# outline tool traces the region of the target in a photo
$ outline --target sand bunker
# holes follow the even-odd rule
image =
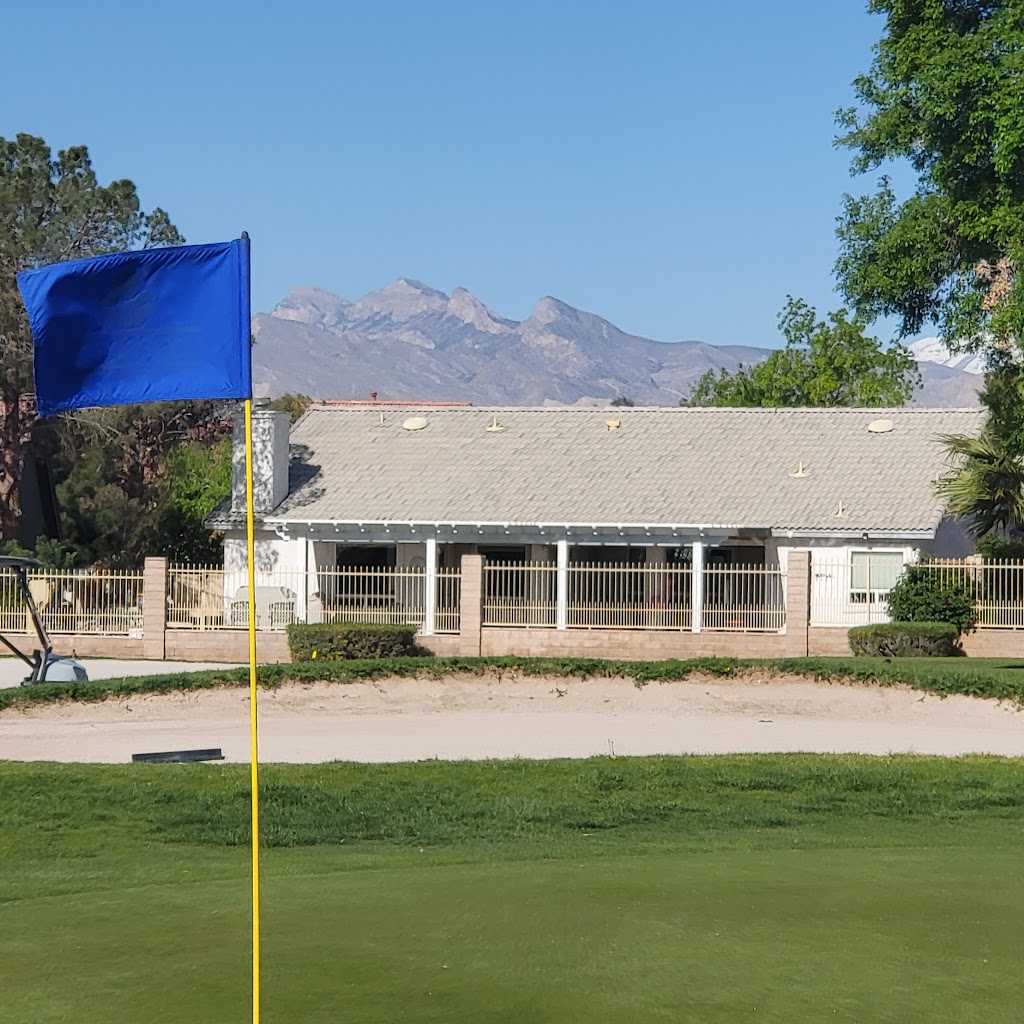
[[[260,760],[278,762],[319,762],[333,760],[376,762],[440,759],[583,757],[614,752],[621,756],[667,753],[810,752],[887,754],[893,752],[951,755],[971,753],[1024,754],[1024,713],[1009,705],[963,697],[941,698],[908,689],[821,683],[794,676],[754,675],[724,682],[720,677],[636,686],[627,680],[493,677],[465,679],[389,679],[346,685],[290,685],[260,694]],[[0,759],[126,763],[135,752],[220,746],[229,762],[247,762],[249,754],[248,692],[226,688],[187,694],[141,696],[98,703],[34,705],[0,712]]]

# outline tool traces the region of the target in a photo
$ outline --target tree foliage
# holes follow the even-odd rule
[[[993,356],[980,397],[988,412],[985,426],[979,436],[945,435],[941,438],[949,454],[950,469],[938,484],[939,493],[947,500],[949,511],[964,522],[975,538],[992,537],[1010,541],[1012,532],[1024,521],[1024,371],[1017,360],[998,353]],[[1007,550],[991,543],[987,547],[994,554],[997,549],[1005,556]]]
[[[899,317],[901,337],[909,336],[930,322],[937,324],[948,345],[968,349],[1008,346],[1024,336],[1024,288],[1018,274],[1024,254],[1024,117],[1020,114],[1024,87],[1024,9],[1020,0],[869,0],[869,10],[887,19],[870,71],[854,80],[857,105],[836,115],[843,133],[836,142],[854,152],[852,171],[863,174],[905,160],[917,175],[916,191],[902,201],[885,175],[872,195],[846,196],[838,230],[841,246],[836,272],[846,300],[868,322],[884,314]]]
[[[231,468],[230,439],[231,423],[226,410],[210,402],[172,402],[102,410],[62,423],[53,442],[52,458],[66,542],[74,547],[82,564],[98,563],[111,567],[135,567],[148,555],[164,556],[180,562],[208,562],[220,559],[219,543],[202,524],[219,500],[230,494]]]
[[[899,344],[884,349],[876,339],[865,335],[862,321],[848,318],[846,309],[829,314],[829,322],[819,321],[815,310],[802,301],[791,297],[780,315],[779,324],[787,345],[773,352],[765,362],[732,370],[708,371],[697,383],[688,403],[695,406],[774,407],[795,406],[897,406],[908,401],[920,379],[913,357]]]
[[[16,531],[21,509],[20,484],[27,455],[33,443],[36,418],[32,373],[32,343],[27,318],[16,285],[16,272],[49,263],[138,248],[179,243],[183,240],[163,209],[143,212],[134,183],[124,179],[100,185],[86,148],[78,145],[53,155],[43,139],[21,133],[13,139],[0,138],[0,539],[10,540]]]
[[[302,393],[289,393],[288,393],[270,401],[270,408],[276,411],[285,411],[289,413],[292,425],[296,422],[312,403],[313,399]]]

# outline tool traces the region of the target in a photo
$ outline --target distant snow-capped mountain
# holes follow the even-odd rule
[[[945,366],[971,374],[980,375],[985,373],[985,362],[983,356],[972,353],[952,354],[939,337],[928,337],[917,340],[907,346],[918,363],[931,363]]]
[[[690,394],[696,381],[707,371],[753,364],[766,358],[772,349],[758,346],[715,346],[699,341],[661,342],[628,334],[597,315],[573,307],[551,296],[540,299],[527,319],[518,322],[501,316],[463,287],[448,294],[411,279],[400,279],[353,302],[316,287],[296,287],[269,313],[254,316],[254,384],[262,396],[299,392],[318,398],[365,398],[375,391],[382,400],[462,400],[480,404],[535,405],[606,404],[621,395],[641,405],[674,405]],[[923,387],[915,397],[915,403],[939,406],[976,406],[980,369],[966,372],[927,338],[913,351],[922,369]]]

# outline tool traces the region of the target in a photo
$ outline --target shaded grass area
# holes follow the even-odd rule
[[[789,755],[381,765],[266,766],[262,799],[265,826],[263,1020],[268,1024],[357,1020],[382,1024],[736,1021],[1008,1022],[1019,1020],[1019,950],[1024,939],[1024,879],[1018,871],[1024,819],[1024,763],[1000,758],[828,757]],[[0,986],[0,1024],[98,1024],[116,1020],[219,1022],[248,1019],[248,887],[247,770],[242,766],[0,764]]]
[[[681,681],[695,674],[731,676],[769,672],[788,673],[828,682],[863,682],[886,686],[903,685],[945,696],[956,694],[1024,703],[1024,659],[906,658],[892,660],[866,657],[771,659],[704,658],[647,662],[575,658],[531,658],[506,656],[483,658],[398,657],[381,659],[265,665],[259,668],[259,684],[268,690],[289,682],[321,682],[341,684],[384,678],[470,678],[496,674],[505,678],[553,676],[571,679],[624,678],[642,686],[650,683]],[[228,669],[70,683],[55,683],[0,689],[0,710],[32,704],[60,701],[96,701],[142,693],[188,692],[219,687],[240,687],[248,684],[248,668]]]

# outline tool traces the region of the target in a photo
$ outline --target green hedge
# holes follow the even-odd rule
[[[343,622],[330,624],[291,624],[287,628],[289,647],[293,662],[320,660],[335,661],[361,659],[376,659],[416,655],[420,653],[415,642],[416,627],[412,625],[389,625]]]
[[[962,654],[958,640],[960,631],[956,625],[944,622],[916,622],[896,622],[856,627],[850,630],[848,636],[851,649],[855,655],[889,657],[950,657]]]

